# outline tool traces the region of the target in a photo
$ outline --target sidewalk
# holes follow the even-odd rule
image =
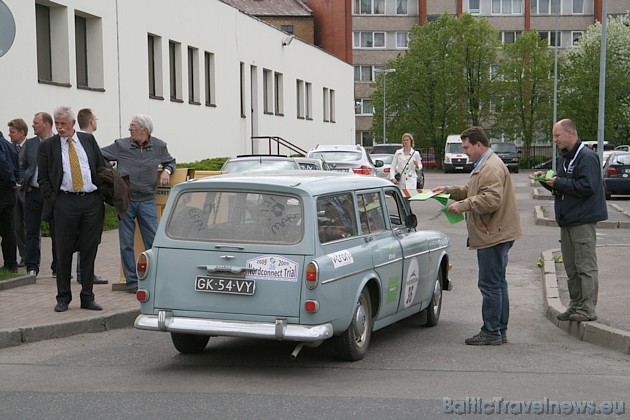
[[[131,327],[135,318],[139,313],[139,304],[134,295],[123,291],[112,291],[112,284],[120,282],[120,262],[118,236],[118,230],[104,232],[96,260],[96,274],[108,280],[110,284],[94,285],[95,301],[103,307],[103,311],[92,311],[80,309],[80,286],[76,281],[76,261],[73,261],[72,280],[72,289],[73,299],[67,312],[57,313],[52,310],[56,304],[56,281],[50,269],[51,259],[51,245],[50,238],[42,238],[42,260],[39,274],[35,284],[0,290],[0,348],[17,345],[23,343],[68,336],[88,332],[100,332],[115,328]]]

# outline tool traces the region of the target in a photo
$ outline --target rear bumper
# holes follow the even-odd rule
[[[327,339],[333,336],[333,325],[329,323],[318,325],[305,325],[287,324],[286,318],[277,318],[275,323],[267,322],[251,322],[183,317],[174,317],[170,311],[159,311],[158,315],[148,315],[142,314],[137,317],[134,323],[135,328],[147,330],[194,334],[200,335],[244,337],[305,342],[313,342]]]
[[[472,163],[462,164],[443,163],[445,172],[446,171],[453,172],[460,171],[465,172],[471,172],[474,166]]]
[[[625,194],[630,193],[630,180],[627,178],[604,178],[605,189],[607,193],[612,192],[623,193]]]

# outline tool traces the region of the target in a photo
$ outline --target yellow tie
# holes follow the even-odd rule
[[[72,182],[75,192],[80,192],[83,187],[83,181],[81,169],[77,152],[73,144],[73,139],[69,137],[68,140],[68,149],[70,166],[71,170]]]

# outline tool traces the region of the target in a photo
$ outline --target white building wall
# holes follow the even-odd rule
[[[252,152],[250,136],[278,136],[307,150],[317,144],[353,144],[354,140],[353,68],[335,57],[297,39],[283,47],[286,34],[217,0],[63,0],[38,2],[54,10],[53,47],[53,67],[62,69],[54,78],[55,82],[68,83],[69,87],[38,82],[35,18],[35,0],[4,0],[16,19],[17,34],[11,50],[0,59],[0,90],[3,94],[0,104],[1,131],[6,132],[6,122],[13,118],[22,117],[30,124],[34,113],[41,111],[51,112],[56,105],[69,104],[77,111],[83,107],[92,107],[99,116],[99,126],[95,136],[101,145],[107,145],[117,138],[128,135],[127,128],[132,114],[147,113],[154,119],[154,135],[168,142],[171,153],[181,162],[220,156],[231,156]],[[89,64],[93,72],[90,86],[104,91],[77,88],[74,13],[92,18],[91,37],[95,44],[88,47],[88,55],[96,55],[96,61]],[[283,75],[283,116],[265,114],[263,106],[263,68]],[[161,38],[162,100],[149,98],[147,37],[149,33]],[[178,66],[182,92],[178,103],[170,100],[169,39],[180,44],[181,61]],[[206,106],[204,91],[204,51],[214,53],[215,62],[216,106]],[[198,49],[200,61],[196,64],[200,91],[200,104],[190,104],[188,92],[188,46]],[[297,115],[296,78],[312,84],[312,119],[300,119]],[[334,90],[334,122],[324,122],[323,88]],[[241,116],[240,95],[240,62],[245,64],[245,115]],[[252,66],[256,68],[253,94],[250,74]],[[290,153],[286,148],[281,153]]]

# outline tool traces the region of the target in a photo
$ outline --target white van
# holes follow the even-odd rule
[[[459,171],[466,172],[472,171],[474,163],[469,161],[468,157],[464,152],[462,146],[462,141],[460,135],[448,135],[447,138],[444,151],[444,161],[443,163],[444,173],[455,172]]]

